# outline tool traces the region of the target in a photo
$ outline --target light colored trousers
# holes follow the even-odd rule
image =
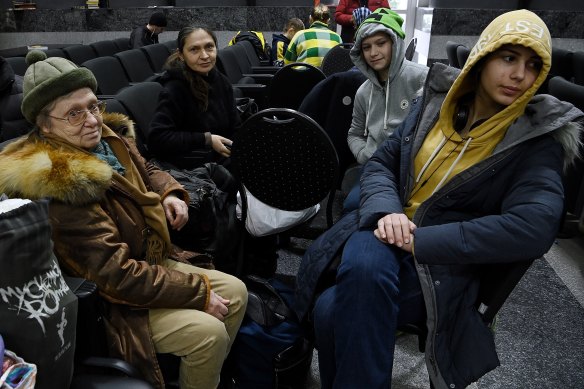
[[[210,281],[213,291],[229,301],[228,312],[224,322],[202,311],[189,309],[150,309],[149,316],[153,342],[157,353],[170,353],[181,357],[180,370],[180,389],[207,389],[216,388],[219,383],[221,369],[224,361],[227,356],[243,319],[247,303],[247,291],[244,283],[235,277],[215,270],[209,270],[170,260],[166,260],[164,266],[186,273],[206,274]]]

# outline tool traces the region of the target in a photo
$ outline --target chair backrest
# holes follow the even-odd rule
[[[118,52],[121,51],[128,50],[130,41],[129,37],[119,37],[121,38],[117,38],[113,39],[114,44],[117,46],[118,50]]]
[[[584,110],[584,85],[580,85],[571,82],[567,80],[560,76],[556,76],[549,79],[548,90],[549,94],[550,94],[561,100],[566,101],[571,103],[581,110]]]
[[[245,121],[235,136],[232,148],[232,158],[235,173],[241,183],[261,202],[281,210],[294,211],[302,210],[319,203],[328,196],[331,209],[327,211],[327,217],[332,222],[332,205],[338,173],[338,158],[333,144],[322,128],[313,120],[307,116],[294,110],[279,108],[272,108],[258,112]]]
[[[145,52],[139,49],[132,49],[119,52],[114,55],[121,63],[130,82],[141,82],[154,75],[154,71],[150,65],[145,53]]]
[[[242,73],[245,74],[251,74],[252,70],[251,69],[252,65],[248,57],[248,55],[244,46],[240,44],[233,44],[235,45],[228,46],[222,49],[228,51],[232,51]]]
[[[120,113],[125,115],[129,115],[126,109],[117,99],[113,98],[110,98],[103,101],[107,102],[106,103],[106,112],[111,113]]]
[[[112,56],[117,52],[121,51],[114,41],[110,40],[103,40],[101,41],[94,42],[89,45],[95,50],[98,57],[105,56]]]
[[[116,98],[126,109],[130,117],[136,125],[136,138],[138,147],[141,153],[146,157],[148,156],[146,142],[151,120],[156,110],[158,102],[158,97],[163,88],[162,85],[156,82],[142,82],[124,89],[117,94]]]
[[[339,158],[339,168],[340,174],[339,185],[343,174],[348,167],[356,162],[347,142],[347,134],[351,125],[355,94],[362,83],[366,80],[366,76],[359,71],[352,70],[333,74],[317,84],[303,101],[298,110],[314,119],[324,130],[332,141]]]
[[[173,40],[162,42],[169,50],[171,54],[178,48],[176,39],[173,39]]]
[[[240,45],[245,49],[245,53],[252,67],[259,66],[261,66],[261,62],[257,54],[252,42],[248,40],[241,40],[234,45]]]
[[[405,54],[405,59],[410,60],[410,62],[413,58],[415,53],[415,51],[417,44],[417,38],[415,37],[411,39],[406,49]]]
[[[460,68],[460,65],[458,61],[457,51],[457,47],[461,45],[462,44],[451,41],[447,41],[446,43],[446,47],[445,47],[449,65],[456,68]]]
[[[79,65],[89,60],[97,57],[95,50],[91,46],[87,45],[79,45],[67,46],[63,50],[67,58],[76,64]]]
[[[458,64],[461,69],[463,68],[469,55],[470,55],[470,49],[467,47],[463,45],[459,45],[456,49],[457,60]]]
[[[170,54],[169,48],[166,45],[158,43],[160,44],[147,45],[140,48],[146,55],[149,61],[149,63],[154,72],[157,73],[161,72],[164,64]]]
[[[85,67],[92,71],[97,80],[98,86],[97,93],[104,95],[113,95],[123,88],[129,86],[130,82],[119,60],[116,58],[108,56],[91,59],[81,64],[81,66]]]
[[[9,58],[5,58],[6,62],[9,64],[16,75],[24,76],[25,73],[28,66],[26,62],[25,57],[7,57]]]
[[[579,85],[584,85],[584,51],[576,51],[573,55],[574,82]]]
[[[66,58],[66,56],[62,48],[54,48],[52,49],[48,49],[44,52],[47,56],[48,57],[57,57]]]
[[[276,73],[271,81],[269,102],[269,106],[272,107],[298,109],[303,100],[317,83],[325,79],[326,77],[322,70],[312,65],[305,63],[297,62],[285,66]]]
[[[344,43],[334,47],[327,52],[324,57],[321,66],[322,71],[327,77],[334,73],[346,71],[352,68],[354,65],[350,57],[350,50],[354,45],[351,43]]]
[[[228,79],[232,84],[237,84],[243,77],[243,73],[239,65],[234,51],[225,48],[217,50],[217,64],[218,68]]]

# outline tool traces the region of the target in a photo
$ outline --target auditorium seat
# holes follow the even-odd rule
[[[141,82],[146,80],[154,75],[154,71],[150,65],[145,53],[145,52],[139,49],[120,51],[113,56],[118,59],[122,65],[130,82]]]
[[[111,40],[103,40],[101,41],[94,42],[90,44],[96,53],[98,57],[105,56],[112,56],[117,52],[121,51],[115,43]]]
[[[92,59],[85,62],[81,65],[91,70],[96,78],[98,85],[97,93],[101,95],[114,95],[120,90],[130,85],[130,82],[119,60],[111,56],[105,56]]]
[[[130,42],[129,37],[122,37],[114,39],[113,40],[114,44],[117,46],[118,50],[118,52],[121,51],[128,50],[129,48],[129,44]]]
[[[148,59],[150,65],[154,72],[157,73],[161,72],[164,64],[170,54],[170,51],[166,45],[160,43],[158,44],[148,45],[140,48],[146,55]]]
[[[26,63],[25,57],[19,57],[11,57],[5,58],[6,62],[9,64],[16,75],[24,76],[25,73],[28,66]]]
[[[54,48],[52,49],[47,49],[45,52],[48,58],[49,57],[57,57],[66,58],[66,56],[62,48]]]
[[[91,46],[87,45],[83,45],[79,44],[80,45],[74,45],[63,48],[64,54],[65,52],[66,57],[76,64],[79,65],[89,60],[97,57],[95,50]]]

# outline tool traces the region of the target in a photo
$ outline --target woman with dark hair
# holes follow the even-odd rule
[[[232,86],[225,76],[216,69],[217,47],[217,38],[212,31],[199,27],[185,27],[179,32],[177,40],[178,50],[170,56],[165,65],[166,70],[160,81],[164,88],[159,97],[158,107],[151,123],[147,141],[149,151],[159,160],[169,162],[180,168],[192,168],[207,162],[221,162],[230,156],[231,139],[234,129],[239,122]]]

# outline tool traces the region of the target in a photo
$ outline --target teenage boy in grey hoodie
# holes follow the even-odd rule
[[[365,164],[381,143],[387,139],[407,116],[412,100],[421,95],[428,68],[405,59],[405,34],[401,28],[403,20],[396,12],[386,8],[379,8],[365,19],[356,33],[355,44],[351,50],[350,55],[354,64],[368,78],[358,90],[355,97],[352,121],[347,140],[349,147],[359,164]],[[359,185],[357,184],[346,199],[344,209],[349,210],[357,208],[359,204]]]

